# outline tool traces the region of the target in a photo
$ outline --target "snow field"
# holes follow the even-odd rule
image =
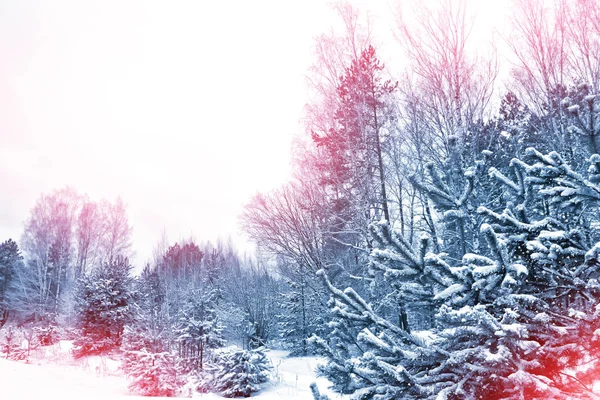
[[[72,346],[71,341],[62,341],[54,345],[33,350],[29,364],[0,358],[0,379],[3,391],[2,399],[17,400],[49,400],[56,399],[65,400],[78,399],[107,400],[146,399],[130,393],[127,380],[120,369],[120,362],[108,357],[96,356],[73,360],[70,353]],[[343,399],[344,397],[334,394],[327,390],[329,383],[325,378],[316,378],[315,368],[323,359],[316,357],[307,357],[287,358],[287,351],[271,350],[266,353],[273,365],[273,376],[271,382],[264,384],[263,390],[251,397],[261,400],[276,400],[285,399],[312,400],[309,384],[316,381],[320,391],[327,394],[333,399]],[[210,400],[223,398],[217,394],[194,393],[193,398]]]

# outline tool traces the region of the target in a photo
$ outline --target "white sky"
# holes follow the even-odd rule
[[[94,199],[122,197],[128,205],[138,265],[148,259],[164,228],[171,242],[192,235],[200,241],[231,235],[238,244],[243,244],[236,217],[253,193],[275,187],[288,178],[291,138],[302,129],[299,122],[307,96],[305,76],[312,61],[314,37],[328,29],[338,18],[324,0],[283,1],[279,0],[181,1],[88,1],[0,0],[0,235],[0,240],[20,237],[24,221],[40,194],[69,185]],[[356,0],[356,4],[373,9],[376,31],[390,33],[388,2]]]

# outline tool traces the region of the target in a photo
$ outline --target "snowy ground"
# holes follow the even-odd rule
[[[44,362],[34,361],[30,364],[0,359],[0,384],[2,388],[2,399],[33,400],[59,399],[64,400],[99,399],[131,400],[144,398],[130,394],[127,388],[127,381],[120,371],[118,362],[104,357],[91,357],[74,363],[70,356],[70,342],[63,341],[58,345],[44,349]],[[314,357],[286,358],[286,352],[272,350],[267,353],[274,365],[274,381],[264,385],[264,390],[252,397],[261,400],[289,399],[312,400],[309,384],[316,381],[321,391],[330,394],[326,389],[328,382],[322,378],[315,378],[314,369],[321,359]],[[217,394],[197,394],[193,397],[208,400],[221,399]],[[332,395],[331,399],[342,399],[336,395]]]
[[[345,398],[326,390],[330,383],[324,378],[315,378],[315,368],[322,360],[316,357],[306,357],[286,358],[287,352],[272,350],[267,352],[268,357],[271,359],[274,367],[274,381],[265,385],[263,390],[252,397],[261,400],[275,400],[288,399],[309,400],[313,399],[309,386],[312,382],[316,382],[320,392],[323,394],[328,394],[331,399],[341,399]],[[214,394],[197,394],[198,397],[208,400],[219,399],[223,398]]]

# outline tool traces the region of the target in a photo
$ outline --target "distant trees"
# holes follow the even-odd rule
[[[114,205],[105,201],[95,203],[71,189],[67,188],[40,197],[31,211],[30,216],[26,223],[22,240],[23,250],[26,256],[26,263],[16,273],[17,278],[16,299],[14,306],[23,317],[33,316],[38,319],[53,319],[67,306],[68,294],[72,291],[75,280],[87,274],[104,263],[111,263],[116,256],[127,257],[130,253],[131,230],[123,203],[119,198]]]

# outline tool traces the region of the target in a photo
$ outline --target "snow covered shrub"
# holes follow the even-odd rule
[[[246,350],[224,351],[219,354],[217,362],[218,369],[215,374],[214,383],[214,389],[226,397],[250,397],[251,394],[261,389],[260,384],[264,383],[269,381],[270,373],[272,367],[270,361],[261,349],[255,350]]]
[[[51,323],[45,326],[36,326],[32,328],[34,337],[41,346],[49,346],[54,344],[58,342],[59,338],[57,326],[55,324]]]
[[[22,347],[21,344],[24,337],[22,331],[12,326],[8,326],[10,327],[4,329],[4,333],[2,337],[2,341],[0,343],[0,352],[4,353],[7,359],[16,360],[24,360],[28,358],[28,353],[27,349]]]
[[[181,378],[178,374],[174,356],[169,352],[150,352],[145,348],[138,350],[127,350],[125,353],[123,368],[130,380],[129,389],[133,392],[137,393],[143,396],[154,396],[171,397],[177,394],[181,386]]]
[[[128,325],[124,327],[122,348],[124,352],[123,370],[130,381],[129,387],[132,392],[147,396],[161,396],[170,397],[178,394],[185,378],[178,367],[178,359],[170,352],[168,331],[162,309],[162,302],[160,281],[156,272],[147,267],[142,273],[139,279],[135,280],[132,285],[132,296],[135,300],[131,305],[131,318]]]
[[[215,376],[219,370],[218,366],[211,361],[207,361],[204,365],[203,369],[188,375],[189,384],[193,389],[194,392],[203,393],[209,393],[215,391]]]

